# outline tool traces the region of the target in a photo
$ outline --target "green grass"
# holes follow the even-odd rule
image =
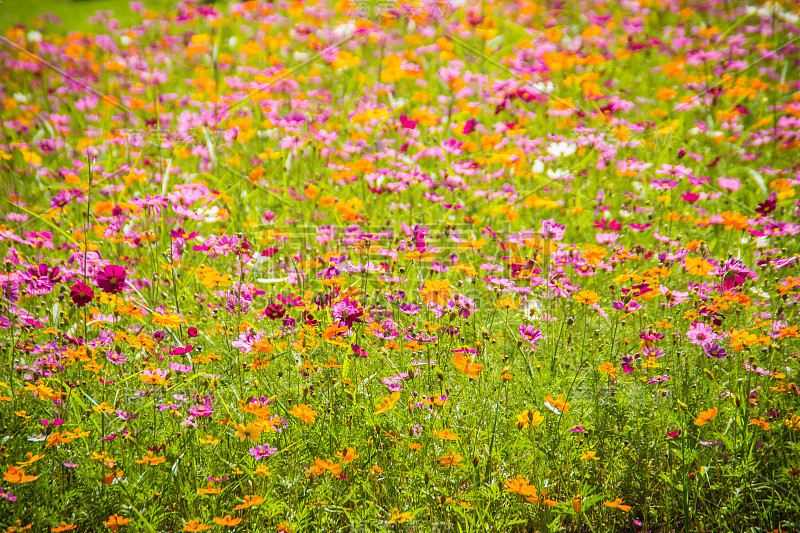
[[[91,24],[87,21],[96,11],[105,10],[114,11],[114,18],[124,25],[132,20],[133,13],[129,6],[129,0],[0,0],[0,31],[19,25],[30,25],[31,21],[38,16],[50,13],[61,19],[63,27],[69,31],[88,31],[97,30],[96,26]],[[163,13],[168,3],[162,0],[154,1],[149,0],[144,2],[148,8]]]

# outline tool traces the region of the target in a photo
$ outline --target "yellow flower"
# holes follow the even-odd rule
[[[155,312],[152,319],[153,323],[160,326],[173,327],[178,326],[183,323],[183,318],[178,315],[163,314]]]
[[[236,425],[237,433],[237,437],[241,440],[249,439],[255,442],[257,442],[264,427],[255,423],[249,423],[245,425],[239,424]],[[295,414],[293,409],[292,414]]]
[[[515,301],[512,297],[507,297],[505,298],[499,299],[495,301],[495,306],[501,309],[512,310],[520,308],[520,303]]]
[[[214,445],[219,443],[220,441],[221,440],[214,438],[212,434],[211,436],[210,434],[205,437],[199,437],[199,440],[201,444],[210,444]]]
[[[35,455],[30,452],[26,452],[26,461],[19,461],[17,464],[21,467],[27,467],[40,460],[46,456],[43,454],[39,454]]]
[[[596,455],[596,451],[594,450],[585,450],[582,454],[580,458],[582,460],[594,460],[596,461],[600,459]]]
[[[788,429],[795,430],[800,430],[800,415],[795,415],[790,418],[784,420],[784,423]]]
[[[414,517],[410,512],[406,512],[400,513],[398,508],[394,508],[391,518],[386,523],[391,524],[396,522],[401,523],[415,519]]]
[[[696,257],[692,258],[687,258],[684,265],[685,269],[690,275],[707,276],[709,272],[710,272],[716,268],[703,257]]]
[[[527,428],[529,425],[538,426],[543,422],[544,418],[539,411],[532,412],[528,410],[524,410],[521,414],[516,415],[517,425],[519,429]]]
[[[388,397],[384,397],[381,399],[381,403],[376,405],[376,414],[380,414],[384,413],[393,408],[399,399],[401,394],[399,391],[395,391]]]

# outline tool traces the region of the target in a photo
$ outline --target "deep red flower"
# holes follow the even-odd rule
[[[80,307],[83,307],[93,299],[94,293],[91,287],[81,280],[71,287],[70,296],[74,304]]]
[[[97,274],[97,284],[105,293],[113,294],[121,292],[124,286],[126,277],[126,272],[123,267],[116,265],[107,265]]]
[[[280,303],[273,303],[268,305],[264,311],[264,316],[273,320],[283,317],[285,313],[285,309],[283,307]]]

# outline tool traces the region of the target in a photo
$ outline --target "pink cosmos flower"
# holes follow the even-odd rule
[[[730,191],[735,191],[741,189],[741,183],[738,178],[726,177],[719,177],[717,180],[719,187]]]
[[[116,265],[106,265],[97,275],[96,283],[103,292],[110,294],[115,294],[121,292],[124,286],[127,273],[123,267]]]
[[[83,307],[93,299],[94,293],[91,287],[81,280],[71,287],[70,296],[74,304],[80,307]]]
[[[712,341],[720,337],[713,330],[712,326],[699,322],[693,322],[691,327],[687,334],[687,336],[692,344],[701,345]]]

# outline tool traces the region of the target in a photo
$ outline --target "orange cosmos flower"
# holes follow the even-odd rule
[[[218,494],[221,492],[221,489],[213,487],[213,482],[209,482],[206,488],[199,488],[197,492],[201,495],[205,495]]]
[[[234,511],[246,509],[260,504],[264,502],[264,498],[259,495],[246,495],[244,498],[244,503],[238,505],[234,507]]]
[[[606,507],[617,508],[625,512],[630,511],[632,507],[627,505],[622,505],[622,499],[618,498],[613,501],[606,501],[605,503]]]
[[[312,410],[310,405],[303,404],[295,405],[289,413],[298,418],[307,424],[311,424],[315,422],[315,418],[317,413],[316,411]]]
[[[434,430],[433,435],[440,438],[444,440],[450,440],[455,441],[459,439],[458,435],[454,434],[449,429],[445,429],[441,431]]]
[[[237,525],[241,522],[242,518],[234,518],[230,515],[226,515],[224,518],[216,517],[212,520],[217,524],[224,527],[233,527]]]
[[[471,377],[473,379],[479,379],[478,373],[484,369],[484,366],[480,364],[472,364],[472,357],[464,356],[464,353],[460,353],[451,359],[451,362],[455,365],[457,369]]]
[[[553,399],[549,393],[544,399],[545,402],[555,407],[560,411],[564,413],[568,413],[571,402],[567,402],[562,394],[559,394],[557,398]]]
[[[598,371],[609,374],[612,378],[617,376],[617,372],[620,367],[614,367],[612,363],[608,362],[605,362],[597,368]]]
[[[576,513],[580,513],[582,508],[582,494],[577,494],[572,500],[572,506]]]
[[[148,463],[151,467],[165,462],[165,456],[153,456],[153,451],[148,451],[147,456],[142,459],[134,461],[138,464],[143,464]]]
[[[524,496],[531,497],[536,496],[537,492],[536,488],[528,484],[528,480],[519,475],[515,478],[506,479],[505,482],[506,487],[505,492],[520,494]]]
[[[759,418],[761,419],[753,419],[750,421],[750,425],[756,425],[767,431],[769,431],[771,426],[770,425],[770,424],[766,422],[764,417]]]
[[[68,524],[64,521],[63,520],[59,526],[55,526],[51,528],[51,533],[61,533],[63,532],[72,530],[77,528],[78,527],[74,524]]]
[[[464,457],[451,451],[450,454],[445,456],[440,456],[439,461],[440,465],[445,466],[458,466]]]
[[[723,220],[725,230],[734,229],[743,231],[749,229],[748,217],[742,214],[726,211],[720,214]]]
[[[11,465],[7,465],[7,470],[4,474],[4,480],[10,483],[15,484],[20,484],[25,483],[36,480],[40,476],[25,475],[25,468],[18,468]]]
[[[114,514],[109,517],[108,520],[102,523],[113,532],[118,531],[119,527],[129,524],[131,520],[127,518]]]
[[[196,518],[187,522],[182,529],[183,531],[194,532],[203,531],[211,528],[211,526],[203,523],[201,523],[200,519]]]
[[[340,450],[336,455],[337,458],[342,459],[345,464],[353,462],[355,459],[361,457],[355,453],[355,447],[350,447],[345,450]]]
[[[711,409],[701,412],[697,418],[694,423],[698,426],[702,426],[713,420],[716,416],[718,411],[716,407],[711,408]]]
[[[589,290],[583,290],[572,296],[574,297],[572,298],[579,303],[588,305],[592,305],[600,301],[600,297],[594,292]]]
[[[452,297],[449,280],[426,280],[424,286],[419,292],[423,299],[423,303],[427,304],[432,302],[438,305],[443,306],[447,305],[448,298]]]

